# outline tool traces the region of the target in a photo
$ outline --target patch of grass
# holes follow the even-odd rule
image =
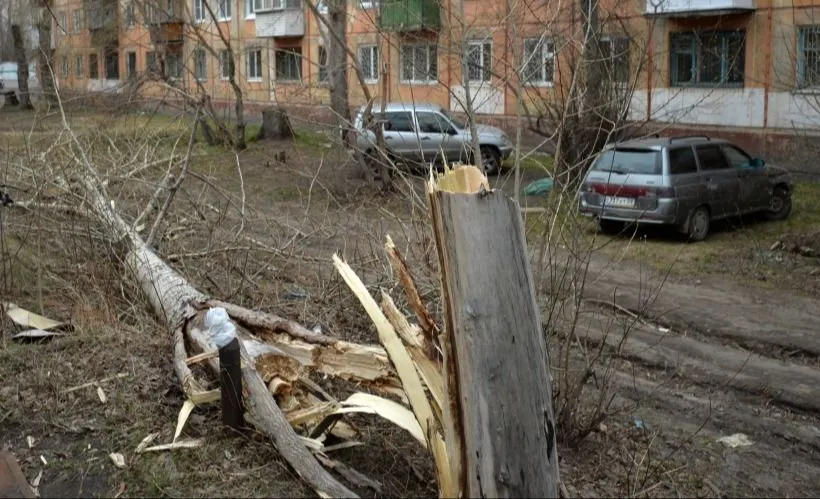
[[[522,156],[520,164],[522,171],[539,172],[546,175],[552,173],[554,170],[554,159],[551,155],[534,152],[524,156]],[[504,167],[513,168],[515,163],[515,156],[511,155],[505,162]]]

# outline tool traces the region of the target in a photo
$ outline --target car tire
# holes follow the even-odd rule
[[[791,197],[788,192],[784,187],[778,187],[774,189],[770,203],[770,208],[764,212],[764,215],[767,220],[774,221],[782,220],[788,217],[790,213],[792,205],[791,201]]]
[[[710,213],[707,207],[701,206],[692,211],[687,222],[687,228],[686,232],[690,241],[693,242],[699,242],[705,240],[708,234],[710,227]]]
[[[501,164],[501,156],[499,150],[492,146],[480,146],[480,150],[482,162],[482,165],[485,175],[494,175],[499,172]]]
[[[624,230],[625,226],[624,222],[614,220],[598,218],[598,223],[599,229],[601,233],[609,235],[616,235],[620,233]]]

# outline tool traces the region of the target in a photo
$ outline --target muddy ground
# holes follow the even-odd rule
[[[582,397],[611,396],[614,402],[586,438],[560,444],[561,476],[571,496],[820,496],[820,385],[817,257],[794,249],[812,246],[816,203],[797,202],[790,221],[778,225],[749,220],[723,227],[704,243],[689,245],[670,234],[650,231],[632,238],[601,239],[582,221],[570,226],[578,238],[555,239],[545,260],[539,257],[541,233],[550,224],[530,213],[527,224],[546,328],[566,332],[573,308],[550,314],[566,292],[555,276],[581,259],[589,263],[578,311],[577,343],[604,354]],[[21,344],[9,339],[14,326],[0,318],[0,444],[14,452],[30,482],[41,473],[39,492],[44,496],[299,496],[311,494],[265,440],[251,433],[238,437],[219,431],[219,408],[197,408],[185,434],[206,437],[205,447],[158,454],[135,455],[134,448],[148,433],[159,432],[161,441],[170,441],[183,397],[173,373],[169,333],[155,321],[115,257],[116,249],[88,219],[57,211],[2,208],[0,299],[75,325],[72,333],[48,342]],[[381,248],[388,233],[407,256],[433,311],[437,308],[436,260],[428,232],[421,177],[398,179],[396,192],[384,193],[365,182],[355,163],[324,134],[304,131],[293,143],[254,143],[237,158],[222,149],[197,144],[192,169],[164,225],[158,251],[201,290],[219,298],[278,313],[347,340],[375,343],[378,337],[357,302],[334,272],[329,258],[335,251],[347,259],[372,290],[385,288],[402,304]],[[355,489],[364,496],[432,496],[436,490],[429,457],[407,434],[373,418],[355,418],[363,445],[332,456],[383,484],[381,491]],[[30,190],[10,193],[16,198],[77,203],[70,193],[60,192],[24,151],[26,142],[16,130],[27,130],[29,150],[42,151],[56,140],[59,121],[6,114],[0,120],[4,164],[0,181]],[[108,187],[118,206],[132,220],[141,211],[164,170],[156,166],[121,182],[113,175]],[[82,114],[73,123],[91,137],[121,129],[152,130],[162,140],[181,134],[179,126],[166,120],[148,124],[141,118]],[[124,168],[115,149],[95,143],[91,159]],[[66,389],[119,374],[123,376],[99,383],[108,399],[102,404],[94,387],[65,393]],[[733,448],[717,440],[739,432],[753,443]],[[495,186],[513,194],[510,172],[493,179]],[[116,143],[125,158],[138,141],[130,135]],[[341,396],[356,388],[315,380]],[[126,467],[118,470],[107,456],[114,451],[125,455]],[[544,175],[534,167],[526,169],[524,182]],[[528,198],[527,205],[542,205],[544,200]],[[770,257],[762,268],[761,251]],[[285,150],[285,162],[273,159]],[[808,183],[801,192],[815,192]],[[670,263],[669,254],[683,255]]]

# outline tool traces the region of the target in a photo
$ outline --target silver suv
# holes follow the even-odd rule
[[[762,159],[753,157],[729,141],[701,136],[632,140],[608,145],[601,152],[586,175],[580,194],[579,205],[581,214],[596,217],[603,232],[614,233],[622,231],[626,223],[666,224],[675,226],[693,241],[700,241],[706,238],[713,220],[760,211],[771,221],[787,218],[791,209],[792,184],[790,174],[782,169],[766,165]]]
[[[383,127],[385,142],[389,154],[395,159],[426,165],[432,163],[464,161],[470,161],[472,146],[470,130],[466,123],[452,116],[441,106],[430,104],[397,102],[387,104],[383,112],[380,105],[374,105],[371,112],[374,119],[371,123],[381,123]],[[500,129],[492,126],[476,124],[483,167],[487,174],[497,174],[503,161],[510,156],[514,146],[508,136]],[[365,107],[358,109],[354,124],[357,132],[357,149],[368,157],[372,157],[376,150],[376,138],[371,125],[365,129],[363,118]]]

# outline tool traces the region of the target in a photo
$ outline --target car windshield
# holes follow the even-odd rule
[[[593,168],[596,170],[609,171],[620,174],[661,174],[661,169],[660,152],[655,150],[634,148],[618,148],[608,150],[602,153],[596,162]]]
[[[467,128],[466,121],[458,119],[449,114],[446,110],[442,108],[443,109],[439,109],[440,114],[447,118],[455,127],[462,130]]]

